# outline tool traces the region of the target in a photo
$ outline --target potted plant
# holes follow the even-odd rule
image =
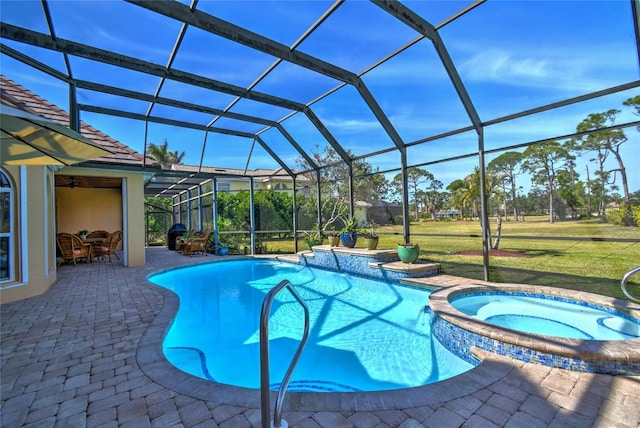
[[[340,233],[334,230],[330,230],[325,233],[328,239],[329,245],[332,247],[336,247],[339,245],[340,241]]]
[[[223,240],[219,238],[218,241],[218,245],[219,246],[215,247],[215,239],[212,240],[213,252],[215,254],[219,256],[225,256],[229,254],[229,247]]]
[[[365,247],[369,250],[373,250],[377,249],[378,241],[379,243],[379,238],[375,232],[376,223],[372,220],[370,223],[370,229],[363,229],[361,232],[364,238],[365,242]]]
[[[80,239],[86,240],[87,236],[89,233],[90,232],[86,229],[80,229],[82,230],[78,231],[78,235],[82,238]]]
[[[322,244],[323,238],[322,232],[316,226],[316,230],[315,230],[311,232],[305,232],[305,238],[304,240],[310,250],[311,250],[313,246]]]
[[[348,248],[352,248],[355,247],[358,238],[357,231],[358,220],[354,215],[353,217],[349,217],[345,220],[343,228],[340,235],[340,238],[343,245]]]
[[[401,261],[405,263],[413,263],[417,260],[419,256],[420,250],[419,244],[406,243],[402,244],[398,244],[398,255]]]

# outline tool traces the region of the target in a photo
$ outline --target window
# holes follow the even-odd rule
[[[218,182],[217,185],[217,191],[230,191],[231,189],[230,183],[226,182]]]
[[[13,280],[14,274],[12,254],[13,232],[13,222],[12,215],[14,206],[13,191],[13,187],[8,177],[4,172],[0,171],[0,282],[7,282]]]

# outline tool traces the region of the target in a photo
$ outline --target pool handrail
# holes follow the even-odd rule
[[[621,286],[622,290],[626,296],[632,300],[640,302],[640,297],[633,295],[627,288],[627,283],[631,276],[632,276],[640,272],[640,266],[639,266],[625,274],[621,282]]]
[[[280,428],[283,422],[287,428],[286,421],[282,421],[282,407],[285,393],[294,371],[300,356],[307,342],[309,334],[309,311],[308,306],[289,281],[285,279],[280,282],[267,293],[263,301],[260,318],[260,367],[261,389],[261,420],[262,428]],[[286,287],[303,308],[305,317],[305,324],[302,338],[284,377],[279,388],[274,408],[273,425],[271,425],[270,416],[270,389],[269,366],[269,336],[268,332],[271,307],[276,295]]]

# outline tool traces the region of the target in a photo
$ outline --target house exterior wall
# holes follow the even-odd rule
[[[263,190],[273,190],[281,192],[285,192],[289,194],[293,194],[293,181],[289,179],[273,179],[261,180],[256,179],[254,182],[254,191]],[[229,191],[235,192],[236,191],[246,191],[250,189],[250,181],[243,178],[229,177],[231,178],[218,178],[218,183],[224,183],[229,184]],[[218,186],[219,191],[223,191],[220,185]]]
[[[145,234],[144,191],[144,178],[143,174],[130,173],[123,177],[126,179],[126,195],[123,199],[125,203],[125,209],[127,221],[127,227],[123,230],[124,234],[123,240],[126,246],[127,262],[127,266],[143,266],[145,263]]]
[[[232,179],[227,181],[230,185],[230,190],[233,191],[248,191],[250,188],[250,184],[249,180],[236,179]]]
[[[354,215],[358,220],[358,227],[362,227],[363,225],[368,224],[367,217],[367,208],[369,207],[363,206],[358,206],[354,207]]]
[[[9,175],[14,187],[14,209],[12,213],[12,220],[14,224],[14,236],[12,248],[15,269],[15,280],[3,284],[0,288],[0,303],[6,303],[45,293],[56,280],[56,270],[55,255],[56,251],[54,221],[55,215],[53,202],[55,193],[53,172],[48,167],[37,166],[27,167],[9,166],[3,165],[4,172]]]

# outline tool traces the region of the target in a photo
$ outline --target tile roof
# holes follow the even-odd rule
[[[0,74],[0,100],[6,104],[29,113],[37,115],[65,126],[69,126],[69,113],[28,90],[5,76]],[[90,125],[81,121],[81,134],[114,153],[109,155],[91,160],[91,162],[118,165],[135,165],[142,166],[143,155],[96,129]],[[156,164],[152,159],[146,158],[147,165]]]
[[[185,172],[214,174],[220,176],[228,175],[233,176],[239,176],[264,178],[266,182],[269,179],[276,179],[281,178],[285,180],[290,180],[291,178],[284,170],[283,168],[271,169],[259,168],[251,170],[249,169],[226,168],[206,166],[200,168],[196,165],[175,164],[171,166],[171,170],[176,171]],[[303,181],[309,181],[307,177],[303,175],[299,175],[296,180]]]

